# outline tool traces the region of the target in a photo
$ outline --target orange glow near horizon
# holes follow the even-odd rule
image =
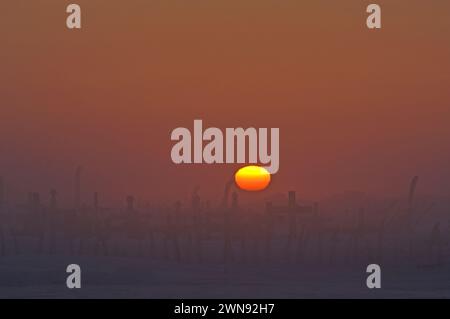
[[[247,166],[238,170],[235,175],[235,181],[239,188],[248,191],[260,191],[266,189],[270,183],[271,179],[271,175],[265,168],[257,166]]]

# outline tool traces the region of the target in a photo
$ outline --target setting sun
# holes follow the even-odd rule
[[[257,166],[247,166],[238,170],[235,175],[235,181],[239,188],[249,191],[257,191],[264,190],[269,185],[271,180],[271,176],[269,172],[265,168]]]

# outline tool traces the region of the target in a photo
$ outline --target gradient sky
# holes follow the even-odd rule
[[[422,191],[448,197],[450,185],[450,2],[437,0],[372,1],[383,6],[383,30],[369,31],[365,25],[367,1],[219,0],[211,1],[77,0],[83,9],[82,31],[70,31],[65,26],[65,8],[71,1],[50,0],[34,1],[15,0],[0,2],[0,171],[18,196],[29,190],[47,191],[54,186],[69,200],[76,164],[82,164],[85,169],[84,197],[89,201],[88,193],[98,189],[108,200],[132,193],[145,199],[184,197],[198,184],[210,198],[220,198],[226,181],[239,166],[233,165],[209,166],[175,166],[170,159],[170,131],[179,126],[192,127],[194,119],[203,119],[205,126],[226,127],[280,127],[280,171],[274,176],[270,191],[281,193],[293,188],[303,197],[317,198],[348,189],[380,194],[403,194],[411,177],[420,174]]]

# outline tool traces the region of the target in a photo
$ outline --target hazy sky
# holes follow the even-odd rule
[[[447,196],[450,185],[450,2],[409,0],[375,1],[382,6],[383,30],[369,31],[365,25],[367,1],[206,0],[200,1],[140,0],[74,1],[82,6],[83,30],[70,32],[65,26],[67,0],[22,1],[0,2],[0,173],[20,192],[35,190],[45,192],[53,186],[70,198],[73,174],[78,163],[85,167],[85,196],[96,189],[110,199],[130,193],[149,198],[183,196],[199,184],[206,195],[220,197],[226,181],[239,166],[175,166],[170,159],[170,131],[179,126],[192,127],[194,119],[202,119],[207,127],[280,127],[280,171],[274,176],[271,191],[297,190],[302,197],[319,197],[342,190],[355,189],[381,194],[401,194],[413,175],[421,175],[422,191]]]

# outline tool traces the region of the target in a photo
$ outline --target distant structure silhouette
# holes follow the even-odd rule
[[[53,212],[54,211],[57,209],[57,193],[55,189],[52,189],[50,192],[50,208]]]
[[[0,256],[4,256],[6,252],[5,236],[4,231],[4,224],[3,226],[4,220],[4,211],[6,210],[5,205],[5,192],[4,187],[5,189],[3,177],[0,176]]]
[[[94,192],[93,199],[93,204],[94,212],[97,214],[99,211],[99,196],[98,192]]]
[[[448,230],[446,222],[436,219],[437,215],[430,212],[436,205],[415,196],[419,178],[415,176],[408,184],[409,188],[402,199],[391,199],[375,202],[366,202],[359,196],[333,199],[329,202],[323,201],[320,212],[318,203],[299,201],[295,191],[289,191],[284,203],[268,201],[264,209],[256,203],[252,206],[245,203],[244,192],[234,188],[234,180],[227,180],[222,196],[214,203],[200,196],[199,187],[195,187],[190,198],[183,201],[173,199],[174,204],[159,203],[142,205],[131,195],[126,196],[120,207],[108,208],[100,204],[99,193],[95,192],[90,202],[84,205],[81,199],[82,169],[79,165],[74,173],[73,207],[64,208],[53,188],[43,201],[38,192],[29,192],[26,201],[14,205],[6,200],[4,179],[0,177],[0,256],[12,253],[66,254],[152,258],[179,263],[183,262],[205,264],[217,262],[223,264],[225,272],[231,276],[233,268],[237,265],[245,263],[263,264],[268,263],[291,266],[357,265],[375,260],[385,263],[400,263],[406,260],[422,267],[441,267],[449,265]]]
[[[76,169],[75,173],[74,188],[74,209],[78,211],[81,207],[81,181],[82,167],[80,166],[79,165]]]
[[[234,184],[234,179],[233,181],[232,179],[228,181],[225,186],[222,200],[221,204],[221,208],[223,209],[227,209],[228,207],[228,203],[230,190],[231,188]]]
[[[35,214],[39,213],[41,208],[40,195],[38,192],[33,192],[32,195],[32,210]]]
[[[126,207],[127,213],[133,213],[135,212],[134,205],[134,197],[130,195],[128,197],[127,195],[126,202],[127,206]]]
[[[0,176],[0,214],[4,208],[5,204],[5,187],[4,180],[2,176]]]
[[[269,237],[269,244],[272,237],[270,237],[273,232],[274,223],[278,220],[286,220],[288,228],[287,239],[285,249],[286,255],[290,258],[295,247],[297,244],[297,251],[302,246],[305,233],[305,227],[310,227],[314,217],[317,215],[318,206],[316,205],[311,206],[309,205],[304,206],[297,203],[296,198],[296,191],[288,191],[288,201],[287,206],[275,206],[270,202],[266,202],[266,213],[269,225],[268,231]],[[270,245],[266,245],[266,250],[267,248],[266,254],[270,256]],[[302,226],[302,231],[299,235],[299,226]]]

